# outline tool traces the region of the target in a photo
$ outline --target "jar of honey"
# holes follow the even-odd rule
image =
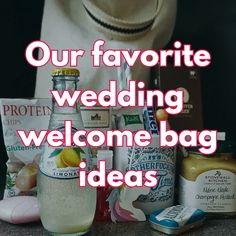
[[[213,155],[207,156],[198,152],[199,147],[189,149],[189,155],[183,159],[180,173],[179,194],[179,201],[182,205],[195,207],[208,213],[212,213],[228,215],[236,215],[236,159],[233,158],[233,147],[232,143],[224,141],[219,141],[217,151]]]

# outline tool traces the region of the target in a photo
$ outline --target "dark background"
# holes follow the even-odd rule
[[[193,49],[206,49],[212,54],[212,65],[201,70],[203,101],[204,127],[208,129],[216,129],[220,131],[226,131],[228,138],[236,140],[236,61],[236,0],[230,0],[224,1],[216,0],[179,0],[177,18],[175,29],[172,39],[167,48],[172,48],[173,41],[178,40],[186,44],[192,44]],[[42,14],[44,1],[40,0],[35,1],[23,0],[25,1],[8,0],[5,4],[1,3],[1,59],[2,63],[1,74],[0,97],[16,98],[33,97],[35,84],[36,70],[32,66],[28,65],[24,57],[24,51],[27,45],[32,41],[40,39],[40,31]],[[3,143],[1,129],[0,132],[0,190],[5,184],[5,164],[7,157]]]

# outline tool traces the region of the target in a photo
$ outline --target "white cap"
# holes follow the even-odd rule
[[[106,170],[112,170],[113,168],[113,151],[111,150],[98,150],[97,153],[97,159],[98,163],[100,161],[106,161]]]

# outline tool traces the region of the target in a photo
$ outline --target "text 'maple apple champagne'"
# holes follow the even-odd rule
[[[38,195],[40,214],[43,226],[48,231],[50,235],[81,235],[86,233],[92,224],[94,217],[96,206],[96,188],[88,186],[84,188],[78,187],[78,166],[81,160],[86,161],[88,169],[89,171],[92,163],[90,148],[86,147],[81,148],[76,146],[68,147],[59,147],[57,148],[50,146],[45,141],[43,148],[42,157],[40,163],[40,169],[38,177]],[[59,107],[53,98],[52,105],[52,112],[49,124],[49,130],[57,130],[64,131],[64,121],[68,120],[72,121],[72,132],[83,129],[83,125],[80,111],[78,107],[69,107],[66,103],[63,107]],[[67,90],[71,93],[77,89],[79,71],[75,69],[65,68],[61,68],[52,70],[53,90],[58,90],[60,94],[65,90]]]

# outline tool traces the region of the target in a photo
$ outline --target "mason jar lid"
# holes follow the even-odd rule
[[[235,152],[235,148],[236,148],[235,142],[231,141],[227,140],[229,141],[217,141],[217,151],[216,149],[215,153],[210,155],[205,155],[210,157],[213,156],[214,156],[214,154],[228,153],[233,153]],[[187,148],[187,151],[190,152],[199,153],[199,148],[203,147],[200,145],[199,145],[195,147],[191,147]]]
[[[64,76],[62,75],[69,76],[78,76],[80,75],[80,71],[78,69],[72,68],[56,68],[52,70],[51,75],[54,76]]]

